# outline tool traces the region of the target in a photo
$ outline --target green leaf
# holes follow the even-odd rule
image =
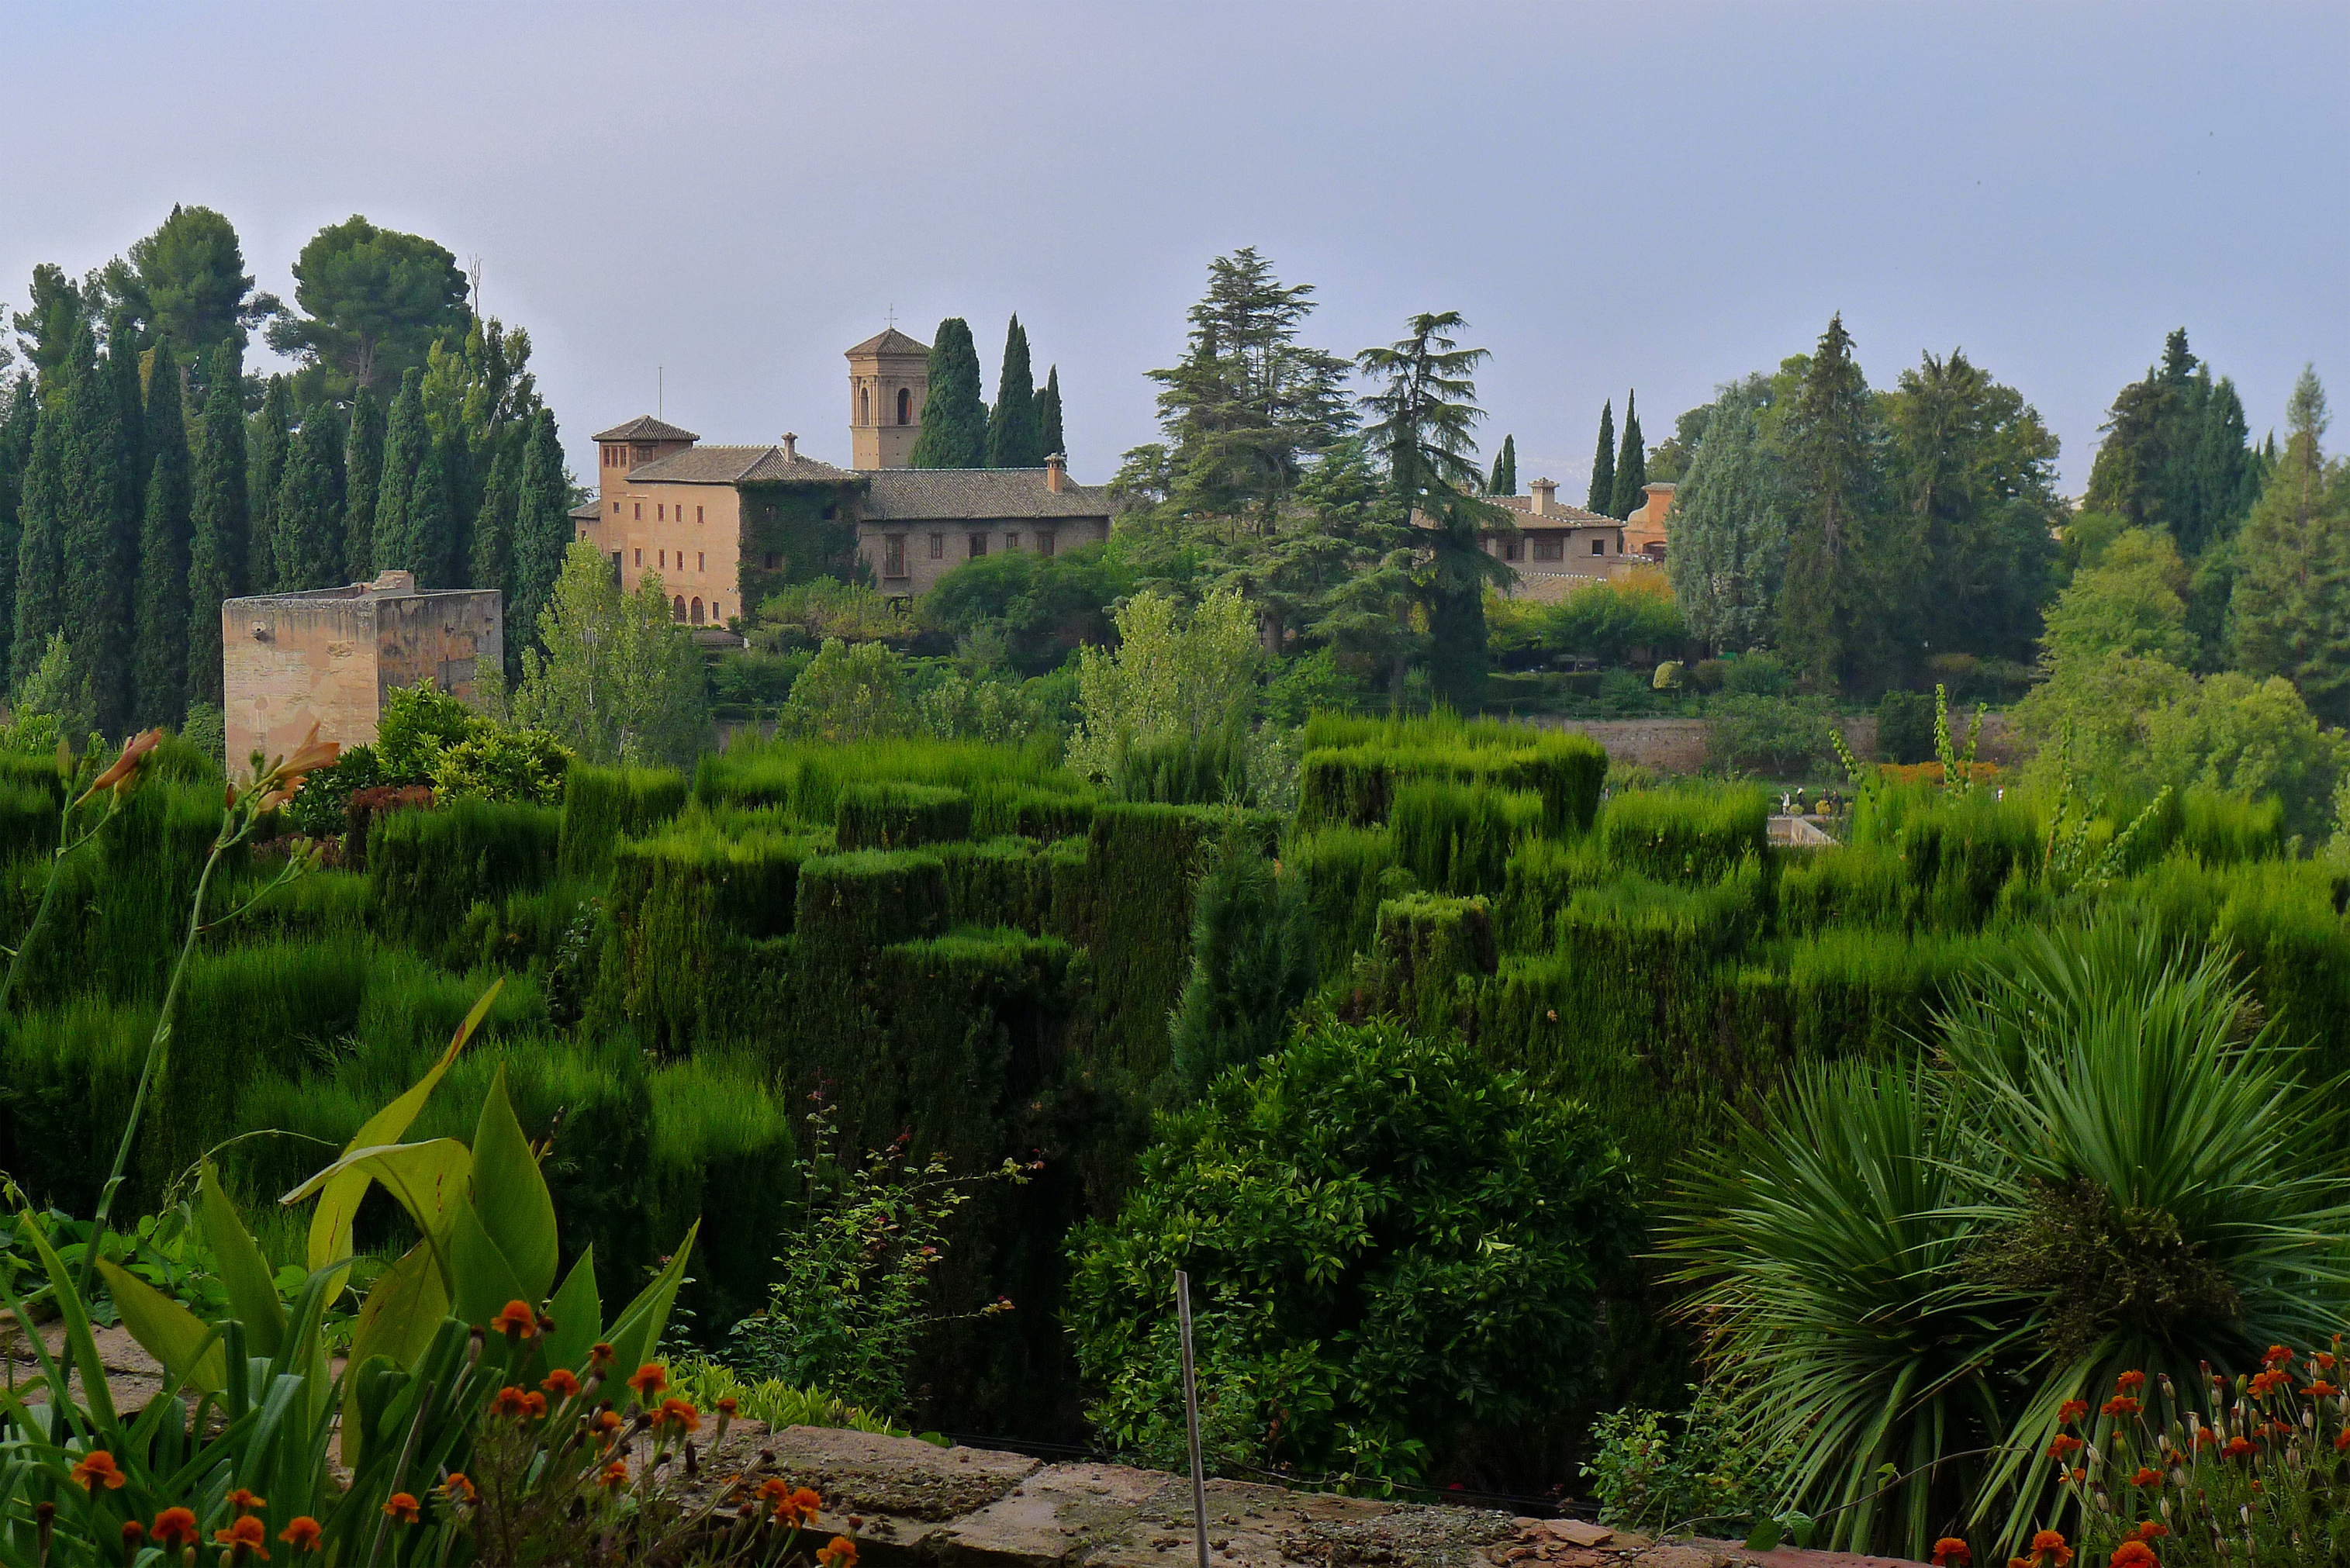
[[[115,1301],[123,1325],[136,1342],[177,1377],[205,1393],[217,1396],[226,1388],[225,1360],[218,1332],[207,1326],[187,1309],[113,1262],[102,1259],[96,1264]]]
[[[196,1219],[199,1230],[213,1252],[216,1270],[227,1293],[232,1312],[244,1324],[252,1347],[260,1355],[275,1357],[284,1340],[285,1316],[268,1266],[220,1185],[214,1166],[207,1159],[201,1164]]]
[[[473,1138],[473,1204],[485,1231],[511,1267],[522,1288],[516,1296],[536,1309],[553,1286],[558,1260],[556,1220],[552,1201],[534,1153],[513,1112],[506,1090],[504,1064],[495,1072]]]
[[[380,1181],[407,1211],[429,1241],[444,1243],[453,1207],[462,1202],[473,1163],[470,1151],[454,1139],[444,1138],[412,1144],[396,1144],[359,1148],[317,1173],[281,1200],[289,1203],[324,1189],[330,1196],[336,1185],[355,1172],[369,1182]],[[329,1258],[313,1267],[328,1267],[341,1260]]]
[[[114,1428],[117,1419],[101,1362],[96,1351],[86,1307],[68,1272],[39,1226],[21,1226],[19,1233],[31,1239],[53,1287],[52,1293],[65,1325],[67,1346],[81,1379],[83,1400],[100,1427]],[[102,1238],[94,1232],[87,1245],[97,1247]],[[61,1402],[67,1393],[61,1386],[56,1394]]]
[[[428,1349],[448,1312],[448,1295],[430,1241],[420,1241],[376,1279],[356,1319],[347,1366],[357,1369],[381,1356],[404,1370]],[[362,1378],[347,1374],[342,1427],[342,1455],[345,1465],[356,1470],[362,1461],[366,1426],[359,1402]]]
[[[459,1202],[453,1212],[447,1250],[452,1285],[452,1295],[455,1315],[472,1325],[486,1325],[510,1301],[531,1300],[515,1269],[487,1231],[472,1202]]]
[[[504,985],[502,978],[477,1001],[435,1065],[411,1087],[368,1120],[346,1147],[345,1154],[397,1143],[421,1112],[430,1095],[480,1024]],[[345,1169],[326,1185],[311,1223],[307,1246],[307,1267],[316,1270],[352,1256],[352,1223],[373,1178],[366,1169]],[[307,1194],[308,1183],[281,1201],[290,1203]],[[330,1294],[338,1293],[348,1272],[335,1278]]]
[[[549,1303],[548,1312],[555,1324],[541,1347],[546,1365],[584,1374],[590,1351],[602,1334],[600,1303],[594,1273],[594,1255],[592,1242],[573,1266]]]
[[[657,1345],[681,1283],[699,1229],[697,1220],[663,1271],[623,1311],[605,1338],[613,1347],[617,1372],[623,1376],[636,1370]]]
[[[1785,1533],[1778,1521],[1765,1518],[1756,1521],[1743,1543],[1747,1550],[1759,1552],[1772,1552],[1780,1544]]]

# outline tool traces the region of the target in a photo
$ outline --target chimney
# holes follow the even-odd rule
[[[1066,486],[1066,454],[1057,452],[1045,456],[1045,484],[1049,493],[1057,494],[1065,493]]]
[[[796,462],[795,445],[796,438],[795,433],[787,431],[781,436],[781,445],[784,460],[787,462]]]
[[[1532,482],[1529,488],[1531,498],[1530,513],[1535,515],[1551,515],[1555,510],[1556,481],[1547,478],[1541,478]]]

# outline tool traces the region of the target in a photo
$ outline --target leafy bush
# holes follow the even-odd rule
[[[1709,701],[1707,711],[1711,723],[1710,759],[1717,765],[1779,778],[1797,778],[1819,773],[1834,765],[1835,757],[1828,733],[1836,722],[1834,709],[1825,699],[1749,695],[1728,691]]]
[[[1786,1479],[1788,1452],[1758,1449],[1730,1402],[1712,1386],[1692,1386],[1690,1406],[1672,1413],[1627,1407],[1603,1415],[1591,1430],[1592,1455],[1582,1467],[1605,1525],[1656,1536],[1676,1530],[1736,1539],[1752,1521],[1771,1516]]]
[[[544,732],[509,730],[486,723],[439,753],[431,768],[431,784],[442,802],[463,798],[554,806],[561,802],[565,774],[573,759],[570,751]]]
[[[1172,1276],[1186,1269],[1200,1294],[1200,1378],[1212,1466],[1290,1465],[1310,1476],[1339,1471],[1363,1484],[1413,1479],[1451,1460],[1467,1433],[1524,1433],[1564,1416],[1584,1395],[1596,1351],[1597,1296],[1625,1266],[1638,1222],[1624,1167],[1587,1112],[1534,1093],[1515,1075],[1493,1072],[1458,1042],[1419,1042],[1390,1023],[1353,1028],[1323,1023],[1259,1068],[1226,1074],[1198,1106],[1166,1118],[1116,1220],[1087,1223],[1070,1239],[1075,1265],[1067,1312],[1081,1367],[1105,1390],[1087,1416],[1107,1442],[1172,1463],[1184,1448]]]
[[[1170,1064],[1185,1093],[1196,1097],[1227,1067],[1255,1060],[1277,1048],[1288,1031],[1289,1017],[1314,986],[1315,951],[1312,916],[1302,876],[1286,873],[1238,826],[1228,827],[1215,847],[1213,863],[1196,888],[1191,940],[1192,968],[1170,1027]]]
[[[1658,656],[1670,656],[1689,636],[1668,584],[1659,576],[1637,578],[1620,586],[1602,581],[1571,592],[1549,611],[1544,639],[1554,649],[1610,665],[1621,664],[1635,649]]]
[[[1883,761],[1906,765],[1926,763],[1936,756],[1934,699],[1925,693],[1894,690],[1882,693],[1877,710],[1877,745]]]
[[[1084,545],[1045,556],[1028,552],[1008,552],[968,561],[944,575],[919,602],[921,623],[965,646],[990,639],[1016,670],[1035,676],[1058,666],[1074,649],[1085,644],[1107,645],[1116,639],[1109,607],[1132,590],[1131,574],[1100,545]]]
[[[1724,662],[1720,680],[1721,691],[1735,695],[1774,697],[1788,695],[1794,688],[1795,671],[1777,655],[1767,652],[1753,652]]]

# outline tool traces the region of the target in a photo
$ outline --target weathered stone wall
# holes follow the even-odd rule
[[[1705,766],[1711,744],[1711,722],[1704,719],[1668,718],[1586,721],[1533,714],[1526,721],[1534,725],[1585,734],[1596,741],[1617,763],[1645,766],[1665,773],[1694,774]],[[2008,767],[2021,759],[2021,739],[2006,714],[1988,713],[1984,717],[1977,758]],[[1871,758],[1877,754],[1877,722],[1873,712],[1845,717],[1840,722],[1847,742],[1857,758]],[[1954,716],[1954,728],[1963,732],[1963,721]]]

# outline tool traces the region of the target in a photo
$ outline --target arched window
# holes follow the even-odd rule
[[[686,602],[682,595],[676,597],[673,603],[673,619],[678,622],[684,622],[687,618]]]
[[[901,426],[912,423],[911,404],[911,393],[910,389],[901,388],[898,392],[897,408],[897,423]]]
[[[859,424],[871,424],[869,388],[859,387],[858,391],[858,421]]]
[[[703,625],[704,618],[702,601],[696,596],[690,602],[690,615],[691,623],[695,625]]]

